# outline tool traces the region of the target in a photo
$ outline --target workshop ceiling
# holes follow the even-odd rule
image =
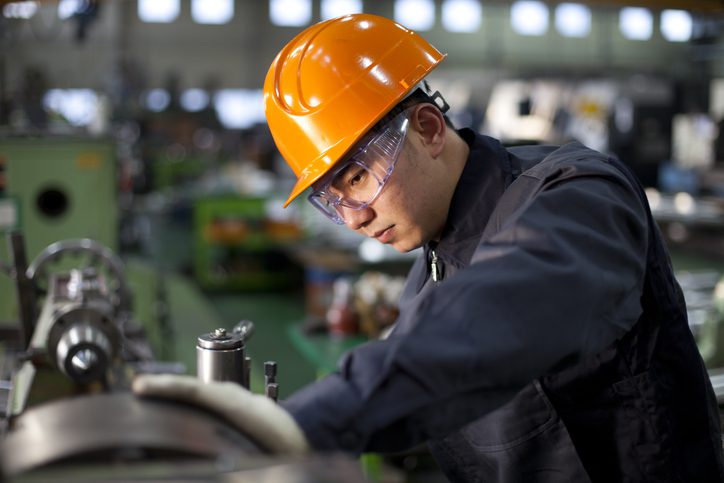
[[[591,6],[605,6],[614,7],[633,6],[644,7],[652,9],[680,9],[693,11],[712,12],[720,12],[724,13],[724,0],[574,0]],[[548,0],[548,3],[560,3],[557,1]]]

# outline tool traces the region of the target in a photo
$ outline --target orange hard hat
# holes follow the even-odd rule
[[[281,50],[270,66],[264,85],[265,115],[277,148],[298,179],[284,207],[322,176],[372,127],[446,57],[416,33],[387,18],[368,14],[353,14],[317,23],[301,32]]]

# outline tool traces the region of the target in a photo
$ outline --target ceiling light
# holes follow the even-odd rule
[[[543,35],[547,32],[548,26],[548,7],[540,1],[534,0],[522,0],[514,3],[511,7],[511,24],[514,31],[521,35],[532,36],[538,36]]]
[[[444,28],[452,32],[473,32],[478,30],[482,21],[482,7],[479,0],[445,0],[442,5],[442,24]]]
[[[691,39],[693,24],[692,17],[689,12],[682,10],[663,10],[661,14],[661,22],[660,27],[662,35],[666,40],[674,42],[685,42]]]
[[[274,25],[281,26],[287,26],[298,27],[306,25],[311,21],[312,11],[311,0],[270,0],[269,7],[270,20]]]
[[[575,37],[580,38],[585,37],[590,33],[591,27],[591,11],[587,6],[576,3],[561,3],[556,7],[555,14],[555,21],[556,27],[560,34],[566,37]]]
[[[653,29],[653,20],[651,12],[647,8],[633,7],[626,7],[620,10],[619,21],[619,27],[624,37],[630,40],[648,40],[651,38]]]
[[[362,13],[363,9],[361,0],[322,0],[320,7],[321,9],[321,16],[322,20],[325,20],[338,17],[349,14],[358,13]]]
[[[435,6],[433,0],[395,0],[394,7],[394,17],[397,22],[413,30],[420,31],[430,30],[433,27],[435,19]]]

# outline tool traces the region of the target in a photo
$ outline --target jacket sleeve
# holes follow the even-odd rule
[[[503,218],[495,235],[483,239],[474,253],[471,264],[437,286],[418,309],[415,328],[405,334],[361,345],[344,356],[337,372],[300,390],[283,404],[301,426],[313,446],[321,450],[340,449],[353,452],[402,450],[432,437],[440,437],[500,406],[530,381],[546,373],[557,364],[598,352],[629,330],[638,318],[646,261],[646,211],[636,193],[620,175],[560,176],[549,181],[530,178],[540,191],[515,212]],[[636,314],[623,315],[621,308],[636,306]]]

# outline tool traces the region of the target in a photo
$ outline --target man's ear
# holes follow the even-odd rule
[[[410,119],[412,129],[419,134],[422,143],[432,157],[436,157],[442,153],[445,143],[445,136],[447,127],[443,115],[437,107],[432,104],[424,103],[416,106]]]

